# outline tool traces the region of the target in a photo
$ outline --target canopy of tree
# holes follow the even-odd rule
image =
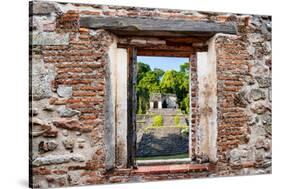
[[[179,107],[184,113],[188,113],[189,111],[189,64],[185,63],[180,66],[180,71],[171,70],[163,71],[162,69],[156,68],[153,70],[151,70],[150,66],[142,62],[138,62],[137,65],[137,104],[138,112],[136,113],[142,114],[146,113],[146,112],[149,107],[149,97],[151,93],[171,93],[176,94],[177,98],[177,102]]]

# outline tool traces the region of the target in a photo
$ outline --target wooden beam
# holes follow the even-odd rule
[[[119,48],[135,47],[136,48],[139,50],[152,50],[150,51],[157,50],[174,51],[182,51],[191,52],[195,52],[195,50],[194,48],[190,46],[174,45],[170,46],[172,45],[136,45],[128,43],[129,44],[122,44],[118,43],[117,46]]]
[[[114,18],[89,16],[87,17],[80,17],[80,26],[83,27],[95,29],[99,29],[99,28],[108,30],[118,35],[123,35],[130,36],[128,35],[139,36],[179,36],[211,36],[217,33],[237,34],[236,26],[231,23],[220,23],[199,21],[183,20],[153,19],[155,18],[138,18],[118,17]]]
[[[134,47],[130,47],[127,49],[128,53],[128,58],[129,62],[128,67],[128,80],[127,109],[128,114],[127,117],[127,126],[128,124],[127,131],[127,158],[128,156],[127,167],[129,168],[131,167],[136,168],[136,148],[137,150],[136,141],[136,125],[137,97],[136,93],[137,73],[137,68],[136,70],[137,62],[137,51]]]
[[[166,42],[166,44],[171,44],[169,45],[176,44],[189,44],[196,43],[205,42],[210,38],[208,37],[176,37],[172,38],[164,38],[163,40],[167,41]]]
[[[142,49],[138,49],[137,54],[139,56],[158,56],[175,57],[188,57],[192,54],[195,52],[179,51],[175,51],[159,50],[154,50]]]

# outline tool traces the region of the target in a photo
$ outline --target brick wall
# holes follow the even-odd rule
[[[217,142],[219,163],[223,163],[227,163],[227,152],[232,149],[238,147],[238,145],[247,143],[249,133],[247,124],[248,116],[244,109],[245,104],[240,104],[239,99],[235,100],[237,93],[241,90],[242,86],[246,84],[246,77],[249,73],[248,72],[248,64],[247,59],[249,56],[244,44],[241,40],[236,37],[228,36],[222,36],[217,38],[217,53],[218,63],[217,67],[218,79],[218,122],[218,135]],[[224,164],[223,164],[218,167],[223,170],[228,170],[229,168]]]
[[[222,35],[218,37],[216,43],[217,54],[218,92],[218,136],[217,140],[218,152],[218,172],[223,175],[234,174],[250,174],[271,173],[271,78],[271,31],[266,24],[266,19],[257,17],[253,20],[246,20],[244,26],[238,25],[241,36],[234,36]],[[253,28],[256,23],[262,24],[261,28]],[[255,30],[255,34],[251,33]]]
[[[30,158],[32,178],[30,183],[34,187],[53,187],[104,183],[145,181],[171,179],[206,177],[212,175],[235,175],[271,173],[271,17],[265,16],[200,12],[192,11],[93,5],[79,4],[66,4],[34,1],[31,7],[30,20],[30,27],[31,39],[30,46],[31,106],[30,139],[31,147]],[[113,35],[103,30],[93,30],[80,27],[79,18],[86,15],[108,17],[149,17],[165,19],[196,20],[212,22],[232,22],[238,27],[238,35],[218,35],[215,42],[216,48],[218,86],[218,125],[217,150],[218,162],[214,164],[187,165],[184,169],[174,168],[168,170],[162,167],[154,167],[145,169],[150,171],[125,169],[105,170],[105,144],[104,140],[105,130],[105,102],[107,93],[106,82],[109,64],[108,47],[113,43]],[[198,151],[196,147],[196,130],[198,122],[197,102],[196,55],[191,57],[191,103],[192,155],[195,159]]]

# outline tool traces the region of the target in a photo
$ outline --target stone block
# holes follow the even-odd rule
[[[79,172],[69,172],[68,175],[68,179],[69,183],[71,186],[74,185],[78,185],[80,183],[80,179],[81,177]]]
[[[44,153],[50,151],[52,151],[56,149],[58,145],[56,141],[54,140],[50,140],[52,141],[44,142],[46,141],[42,141],[39,143],[39,147],[38,148],[40,153]]]
[[[57,13],[57,14],[61,12],[60,8],[58,7],[57,3],[53,2],[36,1],[33,1],[30,7],[30,13],[32,13],[34,15],[48,15],[52,13]]]
[[[271,78],[269,77],[261,78],[263,77],[257,77],[254,79],[256,79],[260,88],[267,88],[271,86]]]
[[[72,87],[63,85],[59,85],[57,91],[57,92],[59,96],[64,98],[68,98],[72,96]]]
[[[81,129],[81,124],[78,120],[74,119],[69,120],[69,119],[62,118],[62,119],[57,120],[53,121],[53,124],[57,127],[69,130],[73,130],[78,131]]]
[[[242,162],[241,161],[242,158],[246,158],[248,155],[248,151],[243,149],[234,149],[230,151],[229,155],[230,159],[230,163],[234,164],[238,164]]]
[[[33,160],[32,165],[37,166],[47,165],[56,164],[69,163],[70,161],[83,162],[85,161],[84,157],[82,155],[78,154],[72,154],[68,155],[68,154],[66,155],[50,155],[42,157],[37,157],[37,158]]]
[[[272,117],[270,113],[265,113],[267,114],[264,114],[261,116],[262,124],[266,126],[271,126],[272,122]]]
[[[45,69],[43,64],[39,63],[37,64],[33,64],[32,67],[32,96],[34,100],[40,100],[44,98],[47,98],[52,96],[51,84],[50,77],[47,70]]]
[[[74,139],[70,138],[65,138],[67,139],[63,140],[63,144],[65,148],[65,149],[69,150],[73,150],[75,142]]]
[[[262,114],[271,109],[270,108],[269,106],[268,108],[268,104],[264,103],[266,102],[260,101],[259,102],[255,102],[252,104],[251,105],[251,109],[254,113],[258,114]]]
[[[258,89],[252,89],[250,92],[249,98],[251,99],[249,100],[254,100],[255,101],[263,99],[265,99],[265,94],[262,90]]]
[[[80,115],[81,113],[80,111],[71,109],[71,108],[62,107],[58,109],[58,111],[61,117],[72,117],[76,115]]]
[[[45,32],[33,32],[32,35],[31,39],[31,43],[29,44],[36,45],[68,45],[69,43],[69,34],[65,33],[46,32]]]

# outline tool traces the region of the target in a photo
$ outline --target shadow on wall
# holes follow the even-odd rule
[[[155,137],[155,132],[157,132],[157,129],[154,129],[154,130],[147,133],[143,133],[142,137],[140,141],[137,145],[137,157],[156,156],[174,155],[176,154],[187,153],[188,151],[188,135],[184,134],[169,134],[164,137],[161,138]]]

